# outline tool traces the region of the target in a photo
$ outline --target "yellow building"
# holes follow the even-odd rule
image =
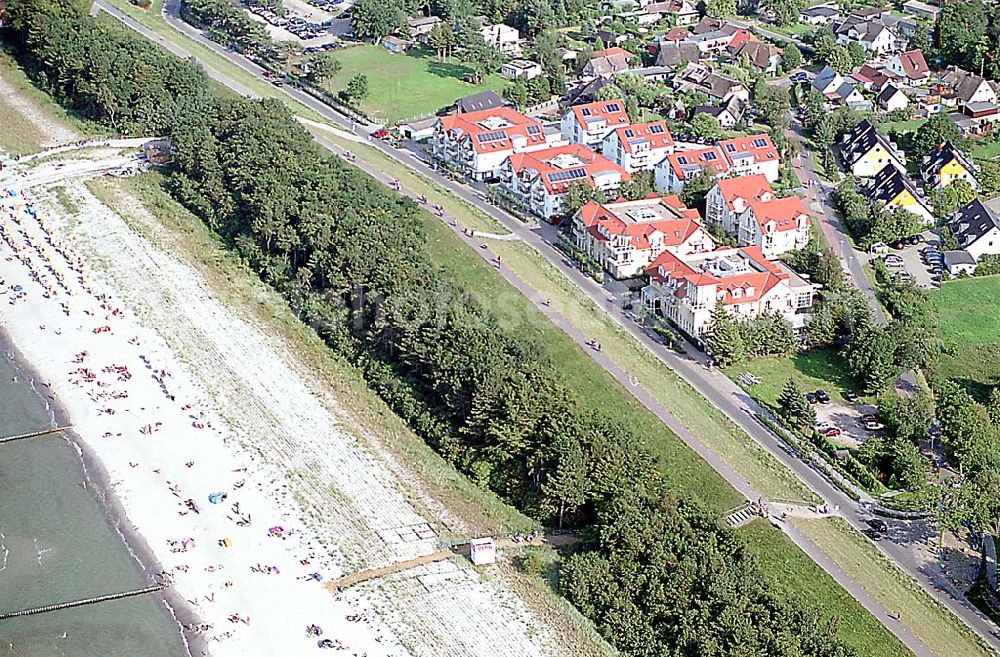
[[[874,176],[888,164],[892,165],[901,169],[905,169],[905,159],[901,152],[887,139],[878,133],[873,124],[866,118],[841,139],[841,154],[849,170],[857,177],[869,178]]]
[[[932,153],[925,157],[922,169],[922,174],[927,188],[940,189],[945,187],[957,180],[966,180],[974,190],[980,188],[975,165],[949,141],[945,141],[936,148]]]
[[[888,209],[900,208],[908,211],[921,218],[926,225],[932,225],[936,222],[931,211],[919,196],[913,184],[904,173],[891,164],[886,164],[861,191],[872,204],[881,203]]]

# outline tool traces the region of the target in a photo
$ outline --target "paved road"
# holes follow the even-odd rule
[[[635,324],[601,286],[569,264],[553,245],[557,231],[546,223],[531,228],[511,215],[490,205],[476,190],[445,178],[407,151],[403,152],[375,140],[373,145],[391,157],[418,171],[494,218],[533,247],[554,266],[577,284],[593,300],[600,305],[657,358],[677,372],[755,440],[791,470],[855,528],[862,529],[870,516],[815,469],[792,454],[788,446],[756,421],[753,414],[769,414],[723,374],[706,369],[704,356],[699,353],[681,355],[666,349]],[[885,554],[996,648],[1000,649],[992,622],[965,600],[957,590],[933,568],[929,568],[910,543],[886,541],[879,545]],[[762,497],[710,448],[699,440],[640,386],[633,385],[631,377],[602,353],[587,349],[593,357],[748,499]],[[794,541],[920,657],[934,654],[904,627],[888,618],[888,611],[874,600],[845,573],[830,562],[818,547],[791,527],[778,523]],[[589,341],[552,308],[544,305],[538,293],[506,268],[500,267],[500,273],[538,306],[541,311],[582,345]],[[287,86],[282,90],[337,125],[362,135],[368,131],[304,92]],[[190,26],[169,15],[170,24],[254,75],[262,76],[263,69],[214,43]],[[154,41],[163,41],[112,7],[110,13]],[[451,228],[470,244],[481,245],[455,222]],[[205,67],[211,77],[239,91],[223,74]],[[356,165],[386,183],[385,177],[359,160]],[[338,153],[342,150],[320,134],[319,142]],[[475,248],[483,258],[496,260],[488,248]],[[176,8],[178,0],[167,0],[166,9]],[[108,6],[100,0],[95,0],[104,10]]]

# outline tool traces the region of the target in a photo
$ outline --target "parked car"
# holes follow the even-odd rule
[[[827,404],[831,401],[829,396],[824,390],[820,389],[815,391],[815,395],[817,400],[820,404]]]
[[[808,79],[808,74],[804,71],[800,71],[790,76],[790,82],[806,82]]]
[[[886,426],[882,423],[877,421],[865,421],[863,427],[868,431],[879,431],[883,430]]]
[[[878,416],[871,414],[865,414],[861,416],[861,422],[875,422],[879,420]]]
[[[858,393],[852,390],[846,390],[841,393],[844,399],[849,402],[854,402],[858,400],[860,396]]]
[[[865,536],[869,538],[874,541],[880,541],[883,535],[879,532],[872,528],[866,528],[863,532]]]
[[[808,403],[813,404],[817,403],[817,398],[815,394],[811,392],[807,392],[806,394],[806,398],[808,402]]]
[[[907,245],[915,245],[923,241],[923,236],[919,235],[913,235],[909,237],[904,240]]]
[[[881,255],[889,253],[889,247],[885,243],[879,242],[875,242],[870,247],[870,253],[874,255]]]
[[[904,264],[902,257],[896,254],[887,254],[884,259],[885,264],[890,267],[902,267]]]
[[[830,438],[837,437],[841,435],[842,431],[838,428],[834,426],[830,426],[818,432],[825,437]]]
[[[868,526],[875,531],[883,534],[888,532],[888,527],[885,521],[880,518],[872,518],[867,521]]]
[[[383,140],[389,138],[389,133],[385,128],[380,128],[372,132],[370,136],[377,139]]]

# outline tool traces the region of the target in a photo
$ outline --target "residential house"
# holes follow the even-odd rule
[[[691,116],[701,113],[709,114],[713,116],[719,121],[720,125],[723,129],[731,129],[742,120],[746,112],[747,104],[735,97],[731,97],[727,102],[719,106],[709,105],[697,106],[692,109]]]
[[[673,69],[677,69],[680,65],[699,61],[701,56],[701,52],[696,44],[688,41],[661,41],[659,45],[659,50],[656,61],[656,65]]]
[[[840,19],[840,14],[837,8],[826,5],[817,5],[804,10],[799,15],[800,22],[810,25],[818,26],[830,25]]]
[[[565,98],[565,105],[582,105],[596,102],[599,91],[605,87],[613,84],[612,80],[602,77],[598,77],[582,83],[567,91]]]
[[[721,30],[727,26],[731,28],[733,33],[739,29],[739,28],[729,23],[727,20],[713,17],[706,15],[699,20],[690,31],[694,34],[698,35]]]
[[[568,107],[561,117],[560,128],[563,136],[569,143],[579,143],[596,148],[611,131],[618,127],[629,125],[629,117],[625,111],[623,100],[600,101]]]
[[[521,79],[529,80],[533,78],[541,76],[543,72],[540,64],[532,61],[520,59],[512,59],[502,64],[500,68],[500,74],[504,77],[512,80]]]
[[[717,305],[722,303],[738,320],[753,319],[765,314],[779,314],[795,326],[802,326],[803,317],[800,313],[812,306],[814,293],[812,285],[781,264],[768,261],[758,247],[719,248],[710,252],[680,255],[665,250],[646,268],[651,283],[642,290],[642,300],[647,309],[664,317],[686,334],[697,339],[707,338],[711,332],[711,317]]]
[[[756,175],[721,179],[706,196],[706,219],[709,224],[718,226],[737,239],[740,246],[758,246],[766,258],[773,258],[784,253],[805,247],[810,238],[810,219],[806,209],[800,198],[796,196],[777,198],[764,175]]]
[[[910,50],[892,56],[886,66],[887,70],[903,79],[907,84],[915,86],[921,85],[930,81],[932,75],[921,50]]]
[[[492,179],[499,175],[501,166],[511,155],[520,152],[543,149],[565,143],[560,135],[548,133],[539,122],[506,106],[473,112],[454,114],[442,117],[438,120],[431,142],[431,151],[433,158],[459,168],[476,180]]]
[[[671,0],[666,2],[659,2],[648,4],[643,8],[643,13],[648,16],[655,17],[655,22],[662,20],[669,20],[673,17],[672,21],[674,25],[683,26],[695,24],[699,18],[699,13],[695,5],[688,0]]]
[[[709,97],[725,102],[734,97],[744,102],[749,102],[750,93],[747,87],[740,81],[727,75],[716,72],[709,67],[700,64],[689,66],[680,74],[675,77],[673,85],[678,92],[699,91],[706,93]]]
[[[948,221],[947,225],[951,233],[958,243],[959,249],[969,255],[974,262],[978,262],[982,256],[989,254],[1000,254],[1000,216],[980,200],[975,199],[957,211]]]
[[[503,107],[507,104],[497,93],[491,90],[487,90],[459,99],[455,103],[454,109],[456,113],[468,113]]]
[[[762,174],[770,183],[778,179],[780,164],[780,156],[767,134],[761,134],[746,137],[724,140],[713,146],[674,152],[657,165],[654,170],[655,183],[659,190],[680,193],[691,178],[704,170],[717,177]]]
[[[861,187],[861,192],[868,200],[872,204],[880,203],[890,210],[898,208],[905,210],[921,218],[925,225],[932,226],[936,222],[933,214],[925,202],[920,196],[916,188],[904,172],[892,164],[886,164],[874,177]]]
[[[898,50],[900,40],[896,33],[886,26],[880,18],[869,18],[852,14],[839,25],[834,30],[838,44],[846,46],[853,42],[860,44],[865,51],[878,55],[883,55]]]
[[[866,98],[856,89],[854,85],[829,66],[825,66],[813,79],[812,86],[832,102],[854,108],[858,108],[867,104]]]
[[[840,148],[842,157],[849,171],[856,177],[873,177],[889,163],[905,171],[905,156],[893,143],[877,132],[870,120],[865,119],[842,137]]]
[[[674,141],[664,121],[653,122],[617,127],[605,137],[601,144],[601,150],[604,156],[617,164],[630,173],[639,170],[651,170],[669,154],[674,151]]]
[[[779,66],[783,49],[760,41],[747,41],[742,43],[733,50],[733,57],[739,62],[745,54],[751,65],[756,71],[764,73],[775,73]]]
[[[980,189],[981,185],[977,176],[978,172],[975,164],[949,141],[941,143],[932,153],[924,157],[921,169],[922,176],[928,189],[941,189],[958,180],[965,180],[974,189]]]
[[[425,43],[427,35],[431,32],[435,25],[441,22],[441,18],[437,16],[419,16],[407,18],[409,30],[409,34],[411,39]]]
[[[593,56],[584,67],[581,73],[582,77],[603,77],[612,78],[615,74],[627,71],[630,67],[630,61],[634,59],[635,55],[619,47],[613,47],[594,52]]]
[[[918,0],[908,0],[901,5],[904,12],[916,17],[929,17],[932,21],[936,21],[941,11],[938,6],[929,4]]]
[[[395,53],[402,53],[409,49],[412,45],[411,41],[406,40],[390,35],[389,35],[382,38],[380,42],[383,47],[390,52]]]
[[[709,56],[725,52],[732,42],[736,34],[746,30],[730,24],[726,24],[721,28],[712,32],[695,33],[688,37],[688,41],[697,45],[703,57]]]
[[[614,196],[621,184],[632,177],[621,167],[581,144],[575,143],[547,149],[516,153],[507,158],[501,167],[499,188],[511,199],[535,215],[547,220],[557,220],[562,214],[562,197],[573,184],[582,183]]]
[[[676,195],[660,197],[652,195],[647,199],[600,204],[592,200],[580,209],[573,219],[573,238],[576,245],[600,264],[604,270],[616,279],[629,278],[642,274],[647,266],[664,251],[668,250],[678,255],[684,255],[714,250],[714,240],[701,224],[698,210],[686,208]]]
[[[521,54],[520,39],[520,34],[517,29],[502,23],[490,25],[484,25],[481,29],[481,34],[485,42],[500,52],[511,57],[516,57]]]
[[[944,91],[942,100],[945,105],[962,107],[969,104],[982,103],[996,104],[998,97],[994,85],[984,78],[954,66],[948,66],[939,77]]]
[[[885,85],[876,97],[876,103],[879,108],[886,112],[892,112],[897,110],[904,109],[909,105],[909,99],[904,92],[891,83]]]
[[[850,80],[854,81],[864,89],[877,93],[889,82],[893,80],[884,69],[878,69],[869,64],[865,64],[848,76]]]
[[[665,82],[673,76],[673,69],[665,66],[649,66],[629,69],[627,73],[638,76],[649,82]]]

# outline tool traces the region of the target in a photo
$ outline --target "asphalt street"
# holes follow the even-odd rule
[[[692,348],[688,354],[676,354],[654,340],[625,313],[618,299],[573,266],[553,245],[557,230],[545,223],[529,225],[488,203],[479,191],[441,175],[408,151],[403,151],[374,139],[370,143],[403,164],[414,169],[500,222],[574,282],[647,348],[649,352],[679,374],[742,429],[792,471],[856,529],[863,529],[871,515],[810,465],[794,455],[788,445],[756,421],[755,416],[769,414],[723,374],[707,369],[704,356]],[[895,540],[884,540],[877,545],[896,565],[915,578],[926,590],[990,643],[996,649],[1000,649],[996,626],[965,599],[940,572],[940,568],[918,555],[919,545],[904,537],[929,535],[932,531],[921,523],[890,522]],[[647,393],[600,352],[587,348],[588,352],[648,408],[660,418],[749,500],[762,497],[715,453]],[[935,655],[903,626],[889,618],[890,613],[829,559],[817,546],[786,523],[775,523],[920,657]],[[176,16],[178,0],[166,0],[165,17],[170,25],[262,80],[264,69],[215,43]],[[301,90],[286,84],[281,90],[345,130],[366,137],[371,127],[359,125]],[[499,272],[583,346],[589,340],[544,303],[541,295],[503,266]],[[169,43],[102,0],[95,0],[95,4],[147,38],[162,45],[181,57],[190,57],[182,48]],[[252,96],[246,88],[201,62],[210,76],[241,94]],[[467,235],[453,218],[444,217],[454,231],[469,242],[481,246],[482,242]],[[359,158],[353,163],[385,183],[392,183]],[[857,258],[851,272],[859,284],[867,280]],[[824,195],[825,227],[837,220]],[[336,153],[344,151],[319,134],[318,140]],[[490,249],[475,248],[483,258],[496,260]],[[819,183],[809,162],[806,177]]]

